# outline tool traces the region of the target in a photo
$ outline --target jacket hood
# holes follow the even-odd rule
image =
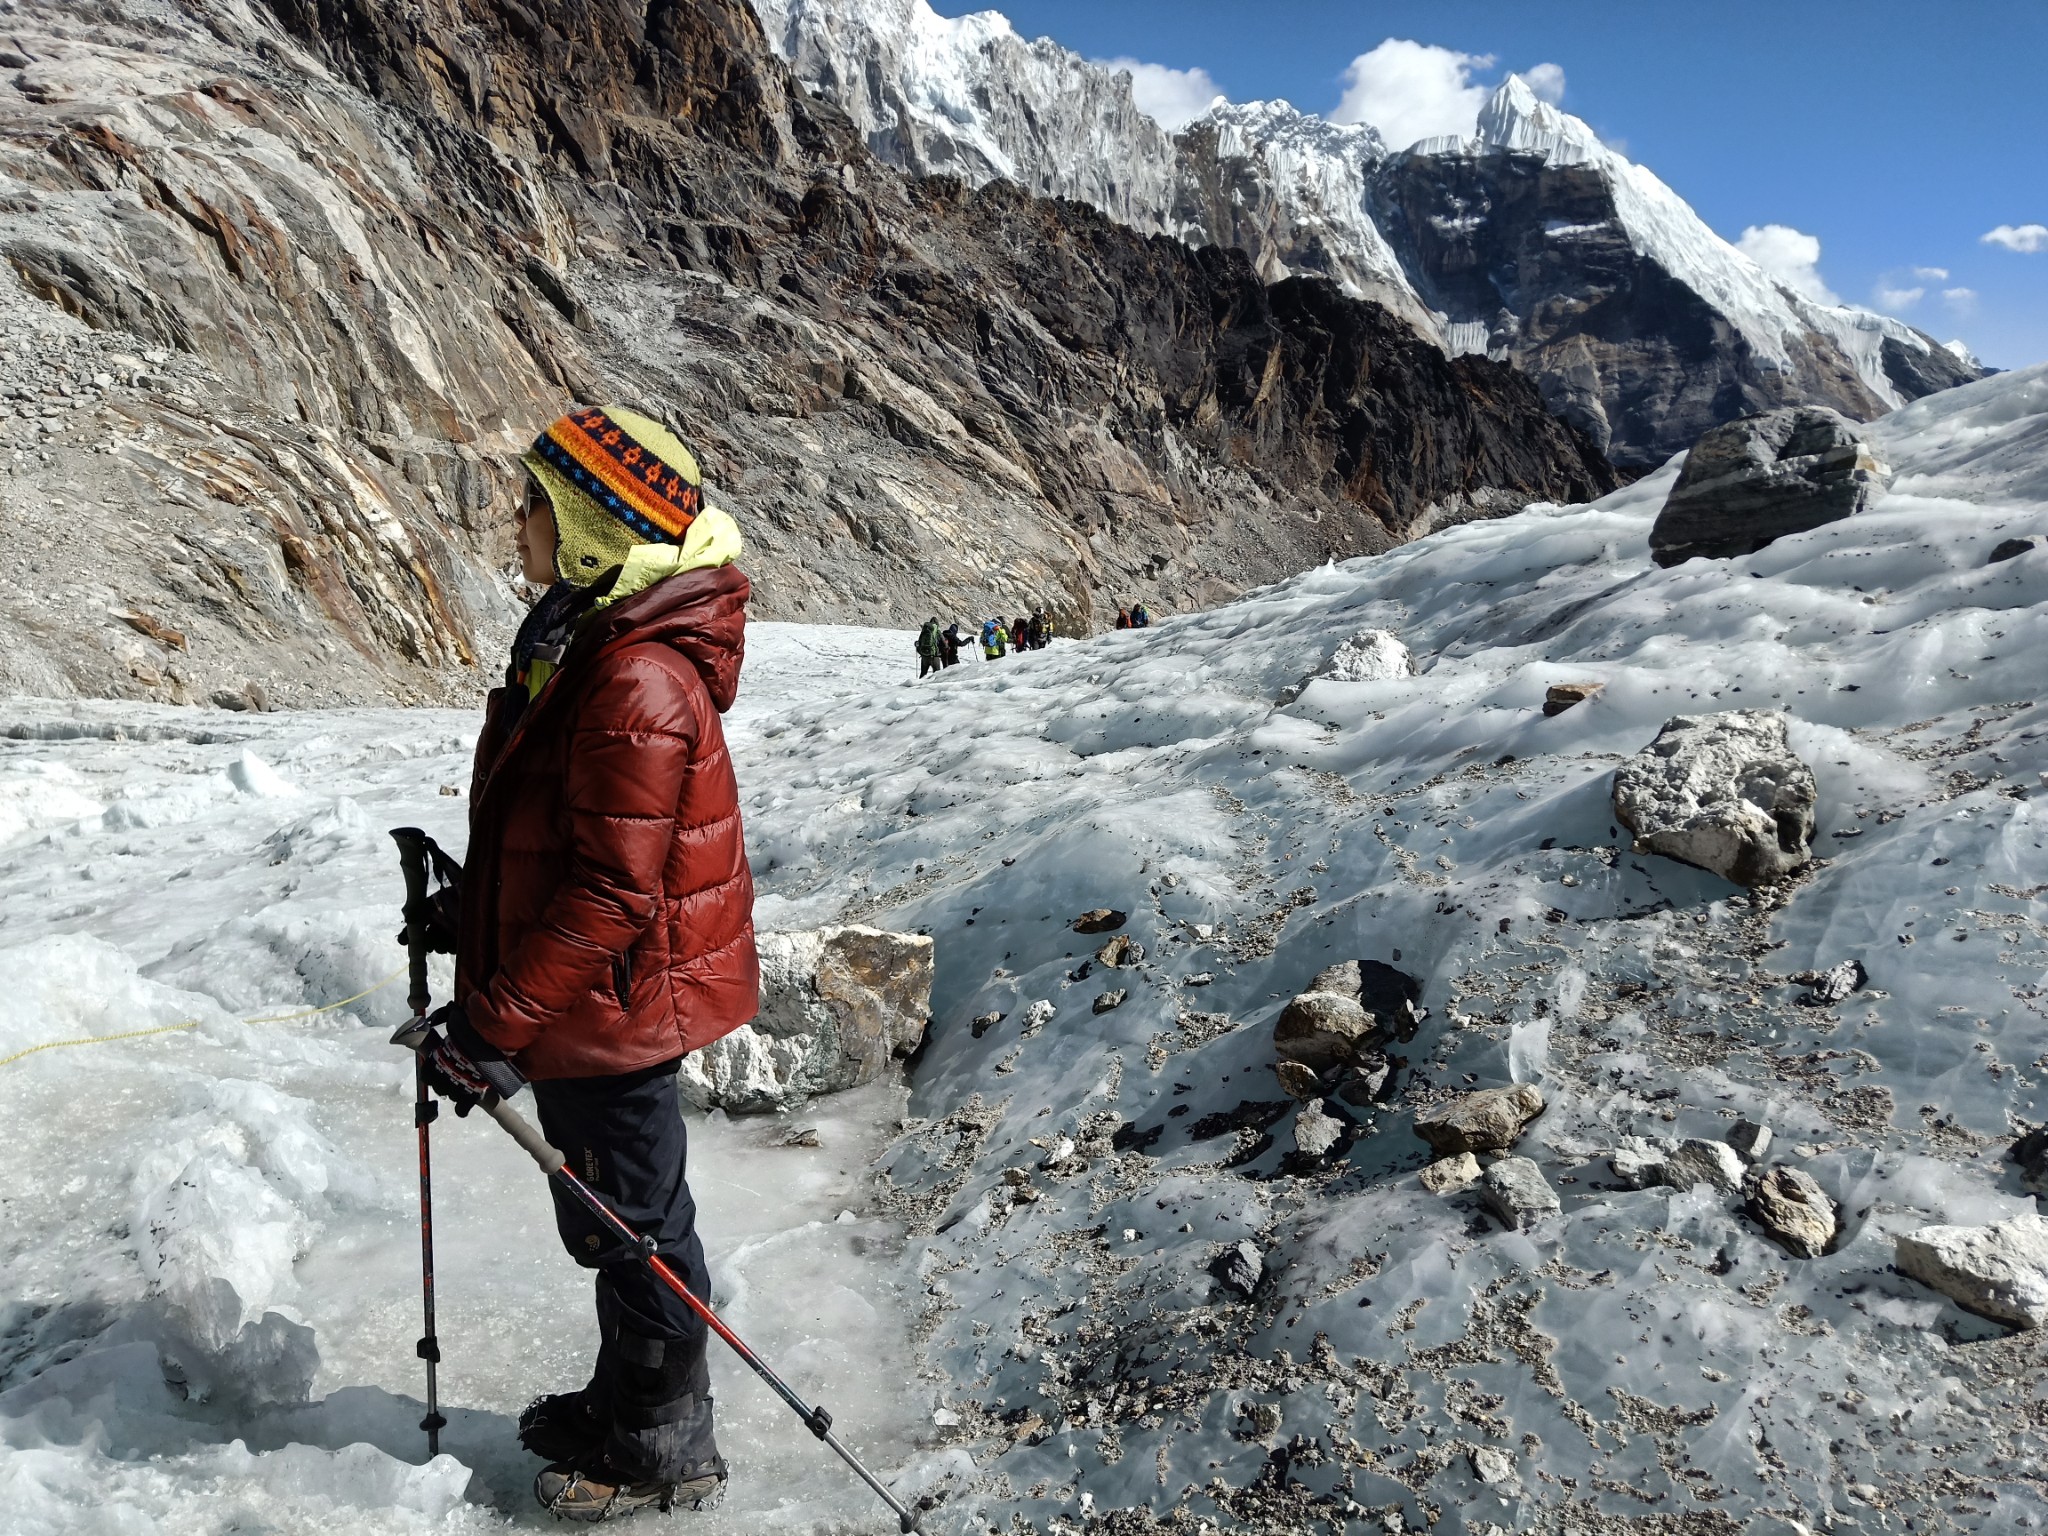
[[[572,652],[590,653],[619,644],[663,643],[690,660],[704,681],[718,712],[727,712],[736,698],[744,655],[745,606],[750,594],[750,582],[736,566],[728,564],[665,576],[640,591],[594,612],[577,636]]]

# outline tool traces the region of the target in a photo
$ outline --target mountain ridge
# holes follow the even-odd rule
[[[1980,376],[1982,370],[1911,325],[1852,306],[1823,306],[1785,289],[1703,223],[1677,193],[1511,75],[1486,102],[1474,134],[1390,149],[1370,127],[1333,124],[1283,102],[1219,103],[1170,138],[1136,111],[1129,74],[1084,60],[1044,38],[1026,44],[996,11],[939,19],[924,0],[760,0],[769,31],[802,80],[846,109],[878,155],[909,170],[1021,176],[1034,190],[1096,201],[1092,188],[1116,189],[1105,210],[1139,229],[1243,248],[1267,281],[1306,270],[1385,305],[1450,352],[1480,351],[1513,362],[1536,379],[1545,399],[1631,472],[1647,471],[1730,417],[1788,403],[1821,403],[1866,420],[1920,395]],[[1614,227],[1584,263],[1547,261],[1543,233],[1549,225]],[[994,147],[975,166],[928,162],[912,122],[952,143],[968,138]],[[917,90],[891,92],[892,73],[914,57]],[[1055,111],[1044,93],[1053,77],[1073,83]],[[1573,217],[1556,218],[1549,202],[1571,206]]]
[[[760,615],[914,624],[933,610],[977,614],[1048,602],[1073,633],[1137,595],[1163,610],[1204,604],[1335,556],[1377,551],[1447,519],[1598,493],[1613,471],[1511,368],[1443,355],[1377,309],[1306,278],[1269,288],[1242,254],[1141,235],[1080,203],[1031,198],[1007,184],[909,179],[869,156],[842,113],[796,89],[746,6],[471,0],[103,0],[86,21],[60,0],[24,0],[9,21],[22,65],[0,81],[0,294],[13,340],[0,364],[0,508],[14,534],[0,553],[0,616],[23,641],[0,658],[0,689],[257,705],[461,697],[484,685],[520,604],[508,542],[518,448],[575,401],[629,400],[679,424],[746,532]]]

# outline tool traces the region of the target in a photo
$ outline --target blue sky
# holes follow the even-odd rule
[[[2048,32],[2048,0],[1711,0],[1573,0],[1558,6],[1496,0],[1386,0],[1373,4],[1280,0],[1260,4],[1183,0],[997,0],[1022,35],[1046,35],[1090,57],[1130,59],[1205,74],[1234,101],[1278,97],[1327,114],[1346,101],[1351,64],[1392,37],[1492,62],[1488,64],[1405,50],[1384,50],[1364,72],[1371,94],[1412,86],[1409,122],[1457,107],[1456,88],[1551,64],[1537,79],[1562,91],[1562,105],[1677,189],[1724,238],[1771,226],[1759,254],[1794,266],[1819,243],[1810,280],[1843,299],[1897,314],[1944,340],[1961,337],[1989,364],[2008,368],[2048,360]],[[1154,90],[1200,94],[1206,83],[1159,77]],[[942,15],[988,7],[939,0]],[[1982,238],[2004,228],[2003,244]]]

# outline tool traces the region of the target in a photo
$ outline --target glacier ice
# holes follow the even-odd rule
[[[781,927],[855,919],[935,936],[934,1026],[907,1093],[886,1081],[805,1106],[818,1146],[783,1145],[787,1122],[692,1115],[692,1166],[727,1315],[904,1487],[943,1497],[926,1527],[961,1534],[1183,1501],[1216,1531],[1274,1520],[1274,1454],[1285,1451],[1296,1518],[1474,1531],[1695,1508],[1703,1486],[1730,1520],[1842,1524],[1855,1485],[1931,1525],[2005,1531],[2048,1518],[2026,1469],[2044,1454],[1996,1327],[1891,1268],[1896,1239],[1930,1225],[1993,1227],[2035,1204],[1999,1151],[2015,1123],[2047,1120],[2042,775],[2048,771],[2048,562],[1985,562],[1998,541],[2038,526],[2048,367],[1918,401],[1879,425],[1894,484],[1864,512],[1731,562],[1655,568],[1646,538],[1676,465],[1590,506],[1543,506],[1302,575],[1215,610],[913,683],[903,634],[756,625],[733,735],[763,899]],[[524,1509],[532,1463],[510,1447],[510,1417],[532,1393],[578,1377],[592,1340],[584,1278],[557,1252],[544,1190],[475,1117],[436,1127],[447,1454],[427,1463],[419,1434],[409,1077],[384,1040],[403,1004],[389,988],[343,1011],[270,1026],[246,1022],[368,989],[397,965],[385,825],[412,822],[459,848],[470,717],[432,710],[233,715],[195,741],[190,710],[14,699],[1,703],[0,781],[160,812],[115,819],[54,796],[0,850],[0,1050],[186,1024],[161,1035],[47,1051],[0,1068],[0,1104],[35,1149],[9,1193],[0,1448],[14,1528],[35,1532],[244,1527],[483,1530]],[[1607,780],[1674,712],[1779,707],[1817,781],[1817,868],[1761,896],[1625,846]],[[1354,1122],[1326,1168],[1290,1173],[1292,1106],[1272,1083],[1272,1020],[1316,972],[1358,958],[1419,977],[1428,1009],[1384,1103],[1325,1108]],[[735,1486],[712,1531],[884,1529],[782,1406],[713,1355]],[[1524,1230],[1503,1229],[1459,1177],[1425,1188],[1417,1112],[1536,1074],[1548,1107],[1518,1144],[1560,1204]],[[1766,1161],[1801,1171],[1842,1219],[1831,1252],[1796,1260],[1712,1183],[1623,1189],[1608,1164],[1726,1138],[1740,1119],[1774,1128]],[[1076,914],[1106,906],[1144,951],[1109,1013]],[[1316,675],[1344,636],[1398,633],[1416,669],[1354,682]],[[1855,960],[1867,986],[1822,1008],[1789,978]],[[300,791],[252,797],[225,776],[248,750]],[[1226,1292],[1212,1267],[1244,1243],[1260,1256],[1254,1293]],[[1604,681],[1598,701],[1544,716],[1549,685]],[[1512,1456],[1513,1483],[1476,1476],[1485,1448]],[[1979,1490],[1930,1505],[1939,1472]]]

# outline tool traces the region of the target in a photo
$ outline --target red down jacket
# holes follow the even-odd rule
[[[730,566],[673,575],[597,614],[577,632],[560,669],[509,727],[506,691],[494,692],[477,750],[455,990],[472,1025],[533,1080],[616,1075],[670,1060],[728,1033],[758,1013],[759,975],[737,788],[719,717],[735,699],[743,654],[746,577]]]

